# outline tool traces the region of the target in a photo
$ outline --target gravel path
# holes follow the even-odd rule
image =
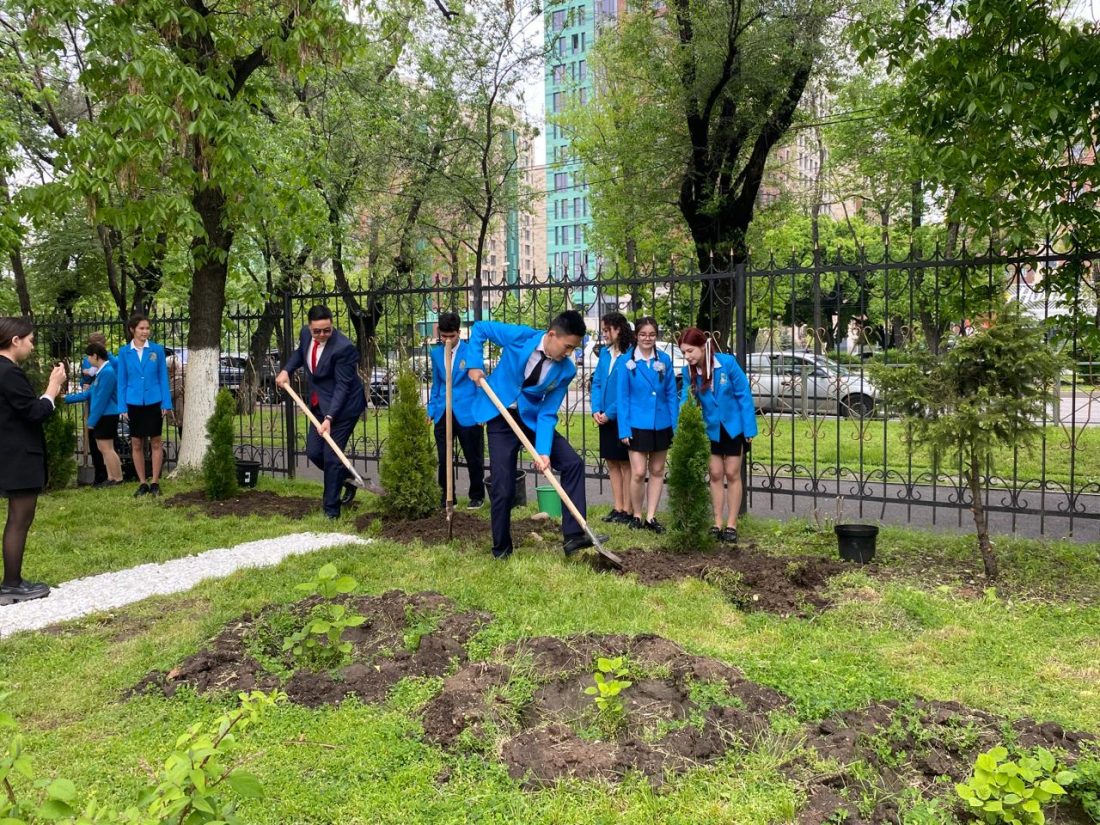
[[[299,533],[277,538],[248,542],[228,548],[220,548],[159,564],[149,563],[120,571],[101,574],[64,583],[54,588],[47,598],[0,607],[0,638],[22,631],[38,629],[58,622],[133,603],[154,595],[185,591],[206,579],[226,576],[241,568],[272,566],[289,556],[307,553],[326,548],[354,544],[370,544],[368,540],[353,535],[334,533]]]

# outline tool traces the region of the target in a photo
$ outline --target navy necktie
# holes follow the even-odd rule
[[[548,357],[545,352],[540,352],[540,361],[538,361],[528,377],[523,381],[522,388],[528,388],[537,386],[540,380],[543,367]]]

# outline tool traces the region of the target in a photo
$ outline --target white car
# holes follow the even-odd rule
[[[825,357],[806,351],[773,351],[749,355],[747,373],[757,408],[765,412],[798,412],[839,415],[857,418],[873,417],[877,401],[877,388],[857,370],[852,370]]]

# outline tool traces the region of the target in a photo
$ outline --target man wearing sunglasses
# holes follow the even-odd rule
[[[317,305],[308,310],[308,326],[301,331],[299,347],[292,353],[275,380],[276,386],[285,387],[290,383],[290,374],[304,366],[310,377],[309,403],[311,410],[321,423],[320,431],[310,428],[307,438],[306,451],[308,459],[324,473],[323,507],[327,518],[334,519],[339,517],[342,505],[348,505],[354,498],[356,487],[346,482],[351,475],[321,436],[326,431],[339,447],[343,450],[360,416],[366,408],[365,388],[358,374],[358,350],[346,336],[334,328],[332,313],[327,306]]]

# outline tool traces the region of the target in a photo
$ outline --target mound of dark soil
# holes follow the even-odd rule
[[[242,491],[235,497],[221,501],[210,501],[203,490],[193,490],[176,494],[164,500],[165,506],[178,507],[197,507],[205,514],[212,517],[234,516],[238,517],[257,516],[265,517],[280,516],[292,519],[300,519],[321,512],[321,497],[309,498],[298,496],[281,496],[269,491],[252,490]]]
[[[424,725],[428,739],[449,747],[462,737],[478,739],[504,734],[500,752],[512,776],[531,788],[567,777],[612,780],[637,770],[658,785],[667,775],[718,759],[736,741],[750,741],[769,726],[767,713],[787,704],[778,692],[745,680],[738,670],[713,659],[689,655],[671,641],[655,636],[586,635],[562,639],[542,636],[499,650],[501,662],[469,664],[445,681],[443,691],[425,708]],[[592,685],[596,658],[625,656],[633,684],[623,692],[625,711],[620,725],[609,727],[602,722],[585,688]]]
[[[623,561],[622,574],[635,574],[640,582],[648,584],[691,577],[701,578],[717,586],[735,606],[747,611],[765,611],[783,616],[806,615],[829,606],[825,588],[829,578],[852,568],[839,560],[821,557],[801,556],[784,558],[766,555],[750,544],[737,548],[722,548],[710,551],[685,553],[638,550],[615,551]],[[612,571],[599,555],[591,557],[597,569]]]
[[[230,624],[206,647],[167,673],[152,671],[133,689],[133,693],[155,688],[170,697],[184,684],[201,693],[281,688],[292,701],[311,707],[336,703],[353,694],[366,702],[382,701],[394,684],[404,677],[444,676],[458,663],[467,661],[465,644],[492,617],[480,611],[459,612],[451,600],[431,591],[409,595],[395,589],[380,596],[351,597],[340,600],[350,611],[368,619],[362,626],[347,629],[341,638],[354,646],[349,661],[335,672],[299,667],[281,651],[283,635],[300,625],[320,600],[314,596],[288,608],[273,608],[255,616],[246,614]]]
[[[445,513],[441,511],[426,518],[413,520],[381,519],[378,513],[365,513],[356,520],[356,528],[362,532],[370,531],[374,522],[382,520],[380,536],[394,541],[407,542],[418,540],[426,545],[443,544],[448,543],[448,526]],[[453,537],[455,541],[481,543],[487,551],[492,544],[489,520],[464,511],[456,511],[453,516]],[[560,552],[560,524],[550,521],[537,522],[530,518],[512,522],[512,534],[517,545],[524,544],[531,534],[537,534],[541,540]]]
[[[795,768],[795,778],[803,782],[810,799],[797,820],[802,825],[839,822],[857,825],[900,822],[898,799],[903,793],[917,791],[924,797],[954,796],[954,783],[966,780],[978,754],[1012,738],[1023,748],[1041,746],[1065,751],[1071,758],[1079,754],[1081,744],[1094,736],[1065,730],[1055,723],[1040,724],[1027,719],[1010,723],[1001,718],[954,702],[915,700],[910,702],[882,701],[806,726],[804,744],[814,750],[818,758],[836,766],[824,775],[819,771],[799,777],[799,770],[811,770],[805,762]],[[1070,801],[1048,815],[1048,822],[1089,823]]]

